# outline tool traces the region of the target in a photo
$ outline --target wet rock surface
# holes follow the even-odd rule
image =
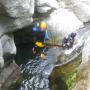
[[[79,66],[81,62],[81,55],[79,55],[78,58],[73,58],[75,59],[65,64],[60,66],[61,65],[59,65],[55,67],[50,75],[49,79],[50,83],[50,90],[60,90],[58,89],[67,90],[72,90],[72,88],[74,85],[76,81],[77,69]]]
[[[20,69],[18,65],[14,62],[14,58],[16,53],[16,47],[14,41],[14,37],[12,33],[7,33],[9,34],[6,34],[1,37],[0,38],[0,90],[10,90],[9,87],[13,84],[19,79],[20,75]]]
[[[17,31],[21,30],[18,35],[19,36],[17,39],[19,38],[22,30],[21,28],[28,26],[33,22],[33,18],[38,20],[35,21],[40,21],[42,17],[43,19],[43,20],[47,22],[48,26],[48,32],[51,40],[50,41],[54,43],[60,43],[58,44],[62,43],[60,42],[63,37],[65,37],[72,32],[78,32],[78,30],[84,26],[82,22],[86,22],[90,20],[90,2],[87,0],[86,1],[80,0],[69,0],[71,1],[65,0],[42,0],[14,0],[16,1],[10,0],[0,0],[0,67],[3,67],[4,65],[4,61],[7,62],[9,61],[9,64],[11,63],[16,53],[16,48],[14,42],[14,38],[12,34],[12,32]],[[53,69],[54,64],[59,63],[66,62],[67,60],[63,62],[62,60],[57,61],[57,57],[58,58],[61,58],[61,56],[59,57],[60,53],[60,50],[63,51],[60,49],[55,49],[53,48],[48,51],[46,56],[46,60],[42,62],[41,60],[40,62],[38,61],[34,62],[32,59],[29,64],[31,65],[30,67],[27,62],[26,66],[24,66],[26,71],[28,70],[27,67],[30,69],[30,72],[28,72],[30,76],[32,75],[31,79],[24,79],[26,80],[21,83],[23,84],[25,83],[24,89],[27,89],[27,87],[31,89],[31,87],[35,89],[37,88],[39,90],[43,88],[48,90],[49,86],[48,83],[49,85],[48,77],[51,72]],[[83,63],[85,58],[87,63],[88,59],[87,59],[89,55],[89,54],[86,56],[85,52],[90,53],[89,49],[87,52],[87,48],[89,48],[89,44],[86,40],[84,48],[82,52],[82,61]],[[24,37],[26,38],[24,40],[28,40],[27,42],[24,42],[25,43],[29,42],[29,39],[30,38],[31,40],[31,36],[32,35],[28,34],[28,37],[27,34],[28,33],[30,33],[27,28],[26,28],[24,33],[22,33],[21,38]],[[78,56],[78,44],[77,46],[74,50],[73,54],[70,55],[69,59],[73,57],[73,55],[74,55]],[[79,32],[81,34],[77,37],[82,38],[81,41],[82,42],[83,42],[83,40],[87,39],[88,34],[85,32],[86,37],[81,37],[79,36],[83,35],[84,31],[83,32]],[[20,40],[16,42],[22,43],[23,43],[23,38],[20,42]],[[41,14],[44,14],[38,17],[37,16]],[[43,18],[43,15],[48,16]],[[3,73],[4,70],[2,70],[2,72],[0,74]],[[79,46],[80,48],[80,46],[82,43],[80,43]],[[82,67],[85,63],[81,65]],[[60,65],[56,65],[58,66],[62,65],[61,63]],[[28,83],[30,83],[30,87],[29,85]],[[27,33],[25,35],[23,34]],[[0,81],[4,81],[2,80],[0,80]],[[35,14],[38,13],[37,15]],[[30,30],[31,32],[31,27]],[[88,30],[90,29],[89,27]],[[10,33],[11,31],[11,34],[8,33]],[[27,59],[26,57],[25,60]],[[13,67],[12,70],[13,72]],[[77,53],[75,53],[76,51]],[[7,66],[9,67],[9,65]],[[47,81],[47,85],[46,83]],[[57,81],[56,83],[58,83]],[[36,72],[37,71],[39,72]],[[5,86],[6,88],[6,85]]]
[[[2,69],[0,69],[0,90],[10,90],[9,87],[14,84],[15,84],[18,79],[20,78],[20,69],[15,63],[15,62],[10,63],[12,62],[8,63],[10,64],[5,64],[5,67]]]
[[[84,28],[78,32],[78,36],[80,40],[75,47],[68,50],[63,51],[61,48],[54,47],[54,48],[49,49],[46,53],[46,55],[45,60],[41,61],[42,60],[31,60],[27,61],[27,63],[26,64],[22,66],[22,71],[24,75],[24,79],[22,83],[21,84],[21,88],[20,86],[19,90],[23,90],[23,89],[27,90],[27,88],[30,89],[43,90],[41,89],[50,90],[59,90],[61,88],[63,90],[72,90],[73,86],[74,86],[77,79],[77,73],[79,69],[81,66],[81,64],[83,68],[84,66],[83,62],[84,60],[82,59],[83,55],[87,56],[83,53],[83,50],[82,52],[83,47],[86,47],[83,45],[89,46],[89,42],[88,45],[86,45],[87,43],[86,44],[85,39],[87,42],[89,35],[89,24],[87,24],[86,28]],[[65,55],[64,54],[64,58],[63,62],[61,59],[61,55],[59,58],[59,54],[60,56],[62,52],[66,52],[69,51],[72,53],[69,53]],[[85,50],[87,50],[86,48]]]
[[[73,89],[71,90],[89,90],[90,88],[90,69],[89,71],[90,65],[90,60],[88,61],[86,61],[88,62],[84,64],[82,68],[81,66],[78,71],[77,77],[77,81]]]

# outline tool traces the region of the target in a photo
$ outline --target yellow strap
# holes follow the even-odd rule
[[[44,44],[41,42],[37,42],[34,44],[38,47],[44,47]]]

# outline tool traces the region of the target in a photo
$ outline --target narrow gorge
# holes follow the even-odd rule
[[[0,90],[90,90],[90,72],[89,68],[90,56],[90,1],[88,0],[0,0]],[[62,44],[62,40],[73,32],[76,33],[75,41],[75,45],[71,48],[67,49],[63,49],[62,47],[50,47],[46,52],[44,60],[37,59],[36,56],[33,56],[31,50],[32,52],[32,45],[33,47],[32,39],[32,35],[31,31],[32,29],[33,23],[37,22],[37,23],[42,21],[47,24],[47,32],[49,36],[49,40],[47,42],[60,46]]]

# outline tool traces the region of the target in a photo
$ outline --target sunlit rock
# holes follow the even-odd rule
[[[14,38],[12,34],[5,34],[7,35],[3,35],[1,39],[2,48],[3,50],[3,55],[5,59],[6,57],[10,59],[14,59],[10,57],[12,57],[16,55],[16,47],[14,42]]]
[[[59,5],[59,8],[65,8],[66,6],[64,1],[58,0],[57,0]]]
[[[77,32],[77,30],[83,26],[83,24],[74,14],[74,13],[69,10],[65,9],[61,9],[57,10],[50,15],[50,19],[49,17],[46,21],[48,25],[48,30],[50,39],[53,39],[53,41],[60,42],[60,38],[61,40],[62,38],[67,36],[68,35],[73,32]]]
[[[0,67],[2,68],[4,66],[4,62],[7,62],[10,60],[13,60],[16,53],[16,47],[14,42],[14,38],[12,34],[5,34],[7,35],[3,35],[0,40]],[[6,60],[7,61],[5,61],[5,60]]]
[[[1,42],[1,39],[0,42],[0,67],[1,69],[4,65],[3,53]]]
[[[82,50],[82,61],[78,69],[77,80],[75,85],[73,89],[71,90],[90,90],[90,69],[89,71],[90,67],[90,30],[89,32],[90,25],[87,24],[86,27],[86,35],[85,33],[83,30],[83,35],[81,36],[85,36],[84,35],[86,36],[82,39],[85,41],[84,46]]]
[[[62,3],[62,1],[65,5],[66,8],[68,5],[72,5],[73,4],[73,0],[56,0],[60,3]]]
[[[36,8],[39,13],[45,13],[52,9],[56,9],[59,8],[58,2],[55,0],[36,0]]]
[[[86,22],[90,21],[90,1],[88,0],[72,0],[74,3],[72,8],[78,18],[83,21]]]
[[[76,15],[81,21],[86,22],[90,21],[90,1],[88,0],[63,0],[64,4],[65,2],[66,8],[72,9],[73,11]],[[60,0],[59,0],[60,2],[62,1]]]
[[[64,5],[65,7],[63,8],[67,8],[72,10],[75,14],[81,21],[86,22],[90,21],[90,1],[88,0],[58,0],[59,3],[63,3],[62,2],[66,5]]]
[[[90,57],[90,39],[89,36],[85,42],[84,49],[83,47],[82,54],[82,63],[84,63],[84,64],[88,62],[90,59],[89,55]]]
[[[77,81],[73,89],[71,90],[90,90],[90,59],[85,63],[84,63],[82,68],[80,69],[79,69],[77,77]],[[89,58],[90,58],[90,57],[89,56]]]

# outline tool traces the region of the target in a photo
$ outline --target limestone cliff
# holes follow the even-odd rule
[[[43,19],[43,20],[47,22],[48,27],[47,29],[50,37],[56,37],[59,42],[57,43],[60,43],[60,39],[61,39],[65,36],[72,32],[77,32],[80,28],[84,27],[84,22],[86,22],[90,21],[90,1],[88,0],[0,0],[0,67],[1,69],[4,65],[4,61],[5,62],[9,60],[13,60],[13,58],[16,53],[16,47],[14,41],[13,32],[14,32],[18,31],[18,32],[19,37],[22,33],[21,32],[23,29],[23,28],[31,25],[35,19],[40,20],[42,17]],[[32,30],[30,29],[26,30],[25,29],[25,33],[29,33],[29,30]],[[31,36],[27,37],[31,39]],[[19,39],[19,43],[21,43],[20,41]],[[27,35],[23,36],[26,37],[26,36]],[[47,17],[44,17],[45,16]],[[20,30],[20,33],[19,31]]]

